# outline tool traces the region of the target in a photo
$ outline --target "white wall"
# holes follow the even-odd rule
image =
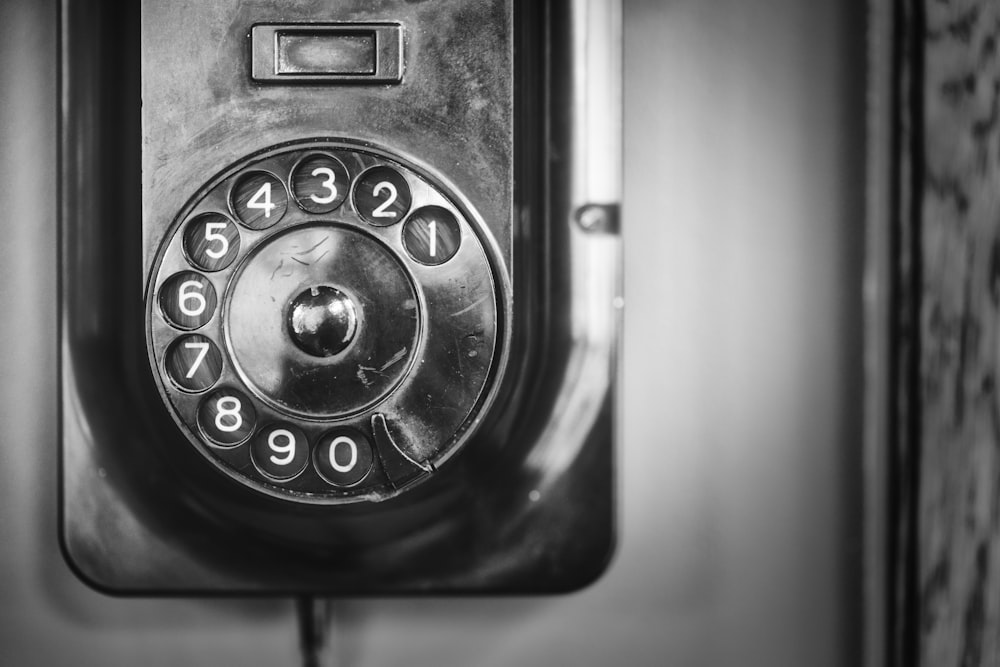
[[[621,549],[610,573],[590,590],[561,599],[350,601],[340,604],[334,632],[342,664],[349,667],[436,666],[719,666],[817,667],[855,664],[860,622],[860,470],[862,193],[863,189],[863,8],[835,0],[679,0],[664,2],[626,0],[626,337]],[[62,563],[56,543],[56,168],[55,2],[0,1],[0,343],[0,663],[15,665],[296,665],[295,627],[289,602],[120,600],[103,597],[78,584]]]

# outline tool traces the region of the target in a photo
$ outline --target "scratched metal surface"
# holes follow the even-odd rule
[[[292,3],[261,0],[230,0],[193,4],[143,1],[143,145],[144,277],[163,233],[189,197],[227,165],[271,145],[312,137],[343,137],[373,142],[434,168],[469,198],[497,239],[505,260],[509,260],[512,180],[511,23],[507,1],[368,2],[359,0],[338,3],[334,12],[326,1]],[[404,78],[399,85],[343,86],[267,86],[249,81],[248,29],[256,22],[337,21],[374,22],[390,19],[404,23]]]

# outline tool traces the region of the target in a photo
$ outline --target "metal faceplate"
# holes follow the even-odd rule
[[[382,500],[429,473],[458,450],[475,429],[497,385],[510,331],[512,256],[512,16],[508,2],[339,3],[335,10],[304,4],[229,0],[205,7],[147,1],[142,8],[143,184],[143,277],[147,299],[151,360],[161,392],[185,436],[219,469],[267,493],[307,502]],[[215,314],[195,332],[209,336],[225,361],[211,391],[193,393],[163,377],[168,347],[181,329],[162,317],[164,282],[184,270],[201,274],[218,298]],[[440,265],[427,266],[406,249],[402,232],[410,220],[382,227],[381,219],[359,214],[356,197],[362,172],[378,165],[397,170],[411,189],[410,213],[435,205],[453,213],[462,231],[457,256]],[[291,344],[283,325],[290,300],[306,288],[338,285],[360,309],[360,335],[347,350],[327,360],[308,356]],[[335,426],[359,430],[374,450],[372,472],[351,488],[330,485],[316,472],[317,442]],[[184,227],[198,214],[227,215],[238,232],[239,251],[224,270],[200,272],[183,252]],[[337,208],[321,212],[296,198],[292,173],[311,150],[329,150],[348,168],[350,182],[338,185],[349,195]],[[291,424],[302,429],[313,457],[300,476],[269,478],[253,457],[255,432],[269,424]],[[393,76],[306,76],[297,65],[292,76],[283,75],[282,52],[308,63],[338,52],[331,35],[346,35],[360,44],[370,40],[374,74],[392,65]],[[252,171],[277,177],[287,211],[273,227],[241,220],[231,201],[243,173],[253,185]],[[305,269],[288,250],[309,234],[325,233],[341,252],[337,267]],[[205,427],[206,419],[228,428],[252,416],[225,417],[205,404],[213,400],[227,408],[250,402],[255,428],[238,430],[241,442]],[[285,52],[282,37],[308,40]],[[282,452],[292,437],[284,434],[273,444]],[[271,279],[270,261],[286,263]],[[260,449],[267,460],[289,456]],[[301,225],[314,225],[314,232],[290,230]],[[183,280],[169,287],[178,296]]]
[[[143,276],[146,280],[160,244],[186,200],[224,167],[273,146],[314,138],[339,137],[383,147],[397,155],[431,167],[477,210],[497,245],[501,271],[511,276],[513,177],[513,8],[510,0],[440,0],[417,3],[399,1],[374,4],[365,0],[330,3],[229,0],[195,4],[149,0],[142,3],[141,31]],[[402,74],[399,83],[359,81],[355,84],[291,81],[284,85],[258,82],[252,78],[252,28],[261,24],[326,25],[332,23],[365,25],[391,23],[401,26]]]
[[[138,7],[81,0],[62,4],[61,282],[60,313],[61,540],[69,564],[87,583],[120,594],[283,594],[366,595],[557,592],[580,588],[604,571],[614,544],[615,375],[621,296],[617,207],[619,167],[614,109],[617,31],[615,4],[596,0],[455,0],[321,3],[235,0],[201,3],[145,1]],[[273,57],[254,58],[254,28],[259,39],[275,40]],[[394,186],[399,204],[388,204],[385,181]]]

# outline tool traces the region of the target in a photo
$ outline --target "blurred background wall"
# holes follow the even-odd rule
[[[861,638],[861,454],[865,12],[862,0],[626,0],[625,166],[626,319],[619,553],[609,573],[591,589],[565,598],[343,601],[337,607],[333,638],[342,665],[349,667],[437,666],[640,665],[814,667],[858,664]],[[53,1],[0,0],[0,532],[0,665],[294,665],[297,660],[295,621],[289,601],[124,600],[102,597],[77,581],[63,563],[57,545],[56,336],[57,8]]]

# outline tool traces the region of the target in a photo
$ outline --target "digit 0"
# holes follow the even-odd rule
[[[344,488],[355,486],[362,482],[368,475],[373,466],[374,454],[370,441],[364,434],[354,428],[339,428],[328,432],[321,437],[317,445],[314,456],[316,469],[320,476],[333,486]]]
[[[358,460],[358,446],[354,440],[346,436],[339,436],[334,438],[329,447],[329,454],[330,464],[333,469],[340,473],[350,473],[356,467]],[[338,451],[344,448],[348,451],[346,463],[342,464],[338,462]]]

